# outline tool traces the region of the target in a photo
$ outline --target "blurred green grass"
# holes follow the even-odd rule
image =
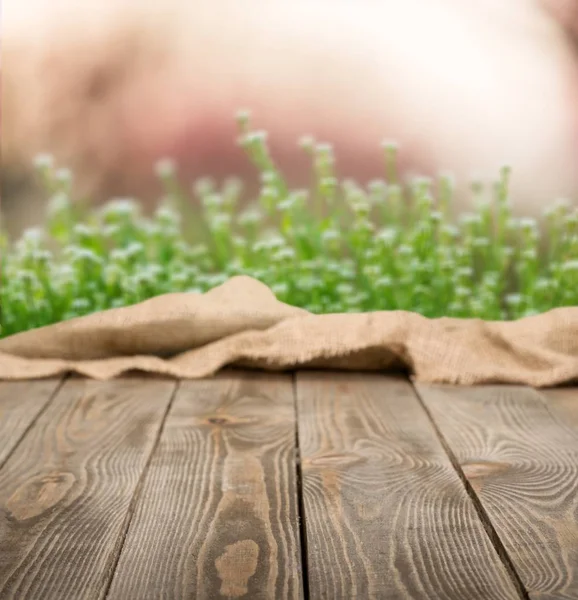
[[[513,219],[508,193],[509,169],[505,166],[491,188],[491,201],[480,182],[471,185],[476,210],[455,221],[452,205],[454,185],[451,175],[442,175],[435,181],[421,176],[403,184],[397,175],[395,143],[384,143],[385,178],[365,185],[335,177],[333,148],[305,137],[301,144],[311,157],[315,182],[311,189],[290,189],[269,153],[265,133],[251,130],[248,115],[239,114],[240,142],[261,174],[261,189],[253,204],[241,210],[242,182],[231,178],[218,188],[208,177],[195,183],[192,195],[180,185],[173,163],[165,159],[156,168],[166,193],[153,216],[144,216],[136,199],[116,199],[97,209],[71,199],[72,175],[67,169],[56,169],[48,156],[39,157],[36,166],[50,200],[46,228],[29,230],[13,243],[1,233],[2,285],[0,289],[1,334],[5,336],[101,310],[132,304],[166,292],[204,292],[238,274],[250,275],[269,285],[280,300],[316,313],[382,310],[408,310],[430,317],[472,317],[495,320],[513,319],[562,306],[578,305],[578,209],[567,202],[555,202],[545,213],[542,227],[533,219]]]

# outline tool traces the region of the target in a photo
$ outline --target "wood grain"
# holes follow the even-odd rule
[[[102,382],[75,379],[66,381],[59,393],[0,471],[0,597],[4,600],[25,598],[51,600],[104,598],[127,523],[131,501],[157,438],[160,426],[176,384],[172,382],[131,379]]]
[[[341,373],[301,373],[297,376],[297,387],[304,512],[306,525],[309,586],[312,598],[329,600],[421,598],[450,600],[520,598],[519,593],[493,547],[462,482],[453,468],[409,382],[399,378]]]
[[[566,419],[555,413],[541,394],[529,388],[513,386],[487,386],[472,388],[418,385],[417,389],[465,474],[499,536],[531,598],[544,600],[578,598],[578,430]]]
[[[55,378],[37,381],[0,381],[0,469],[29,428],[51,399],[61,383],[61,378]]]
[[[578,431],[578,386],[576,387],[562,387],[544,390],[540,390],[541,395],[546,399],[546,404],[549,410],[554,414],[554,418],[558,420],[564,427]]]
[[[109,600],[204,599],[228,598],[273,599],[300,598],[302,594],[295,456],[295,411],[291,376],[229,371],[209,380],[183,382],[166,422],[162,436],[144,482],[142,500],[137,505],[109,594]]]

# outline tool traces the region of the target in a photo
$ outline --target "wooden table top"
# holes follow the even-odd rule
[[[228,369],[212,379],[184,382],[136,375],[102,383],[77,377],[25,382],[0,382],[0,599],[53,600],[99,599],[124,600],[215,598],[280,599],[291,598],[329,599],[414,598],[453,600],[578,598],[578,387],[542,391],[516,386],[460,387],[414,384],[400,376],[312,371],[284,375]]]

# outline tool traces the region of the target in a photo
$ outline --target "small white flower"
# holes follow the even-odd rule
[[[411,182],[413,186],[422,190],[430,188],[433,182],[432,178],[425,176],[418,176],[413,177]]]
[[[323,241],[329,243],[340,240],[341,235],[339,231],[335,229],[328,229],[324,231],[323,230],[322,237],[321,235]]]
[[[77,298],[72,301],[71,306],[72,309],[79,312],[83,312],[89,310],[90,308],[90,301],[86,298]]]
[[[53,215],[62,212],[66,210],[70,207],[71,203],[70,197],[66,193],[62,192],[58,192],[51,197],[48,204],[48,214],[52,216]]]
[[[169,206],[160,206],[156,211],[156,216],[159,221],[161,221],[172,224],[179,224],[181,220],[181,214],[173,208]]]
[[[381,276],[381,269],[379,265],[366,265],[363,269],[364,274],[369,278],[372,279],[377,278],[380,274]]]
[[[368,182],[367,188],[370,193],[377,194],[384,194],[387,190],[387,184],[384,180],[380,179],[375,179]]]
[[[460,232],[458,227],[448,224],[443,226],[442,226],[441,230],[442,232],[450,237],[455,238],[459,237]]]
[[[262,188],[261,193],[262,197],[273,200],[273,199],[278,199],[279,195],[278,189],[271,185],[267,185]]]
[[[534,248],[530,248],[523,250],[521,253],[521,257],[526,260],[532,261],[537,259],[538,253],[537,255],[537,250]]]
[[[103,206],[102,211],[103,216],[108,217],[117,217],[115,216],[127,217],[132,216],[138,213],[139,207],[138,203],[134,198],[128,197],[122,198],[113,198],[107,205]]]
[[[482,220],[481,216],[477,214],[473,213],[467,213],[463,215],[462,215],[459,220],[464,225],[477,225],[481,224]]]
[[[473,270],[471,267],[465,266],[467,267],[460,267],[456,272],[457,277],[470,278],[473,276]]]
[[[522,304],[524,300],[524,297],[520,294],[510,294],[506,296],[505,300],[507,304],[514,307]]]
[[[193,183],[192,188],[193,192],[196,196],[201,198],[208,194],[212,193],[215,188],[215,183],[212,178],[208,177],[203,177],[198,179]]]
[[[562,266],[562,270],[566,272],[574,272],[574,271],[578,272],[578,259],[574,260],[572,260],[565,262]]]
[[[60,183],[67,184],[71,183],[73,177],[72,172],[69,168],[63,168],[58,168],[55,173],[55,179]]]
[[[402,245],[398,246],[397,251],[398,255],[406,257],[406,256],[410,256],[413,255],[413,248],[410,246],[406,244],[400,244]]]
[[[78,223],[73,226],[73,232],[75,236],[82,237],[90,237],[96,234],[96,229],[87,225],[83,223]]]
[[[399,143],[397,141],[393,140],[383,140],[381,143],[381,147],[385,150],[390,152],[394,152],[398,151],[399,147]]]
[[[261,182],[265,185],[273,185],[276,181],[278,177],[278,175],[274,172],[276,171],[268,170],[267,171],[263,171],[260,176]]]
[[[393,244],[397,238],[398,232],[396,228],[392,227],[388,227],[379,231],[375,237],[376,241],[386,246],[389,246]]]
[[[352,284],[347,283],[343,282],[345,283],[341,283],[336,286],[336,290],[338,294],[345,297],[353,295],[355,289]]]
[[[315,150],[316,154],[327,155],[332,155],[333,151],[333,148],[331,144],[327,143],[317,143],[315,146]]]
[[[539,278],[536,282],[534,286],[535,290],[540,291],[546,291],[550,288],[552,287],[552,282],[545,278]]]
[[[158,177],[163,178],[168,178],[173,176],[176,172],[176,164],[172,159],[168,158],[163,158],[156,162],[155,167],[155,171]]]
[[[247,109],[241,109],[237,111],[236,116],[236,120],[238,124],[243,125],[247,125],[251,118],[251,111]]]
[[[222,231],[228,229],[230,225],[231,221],[231,215],[224,213],[219,213],[215,215],[210,219],[210,226],[212,230],[218,231]]]
[[[490,243],[490,240],[484,237],[477,237],[472,240],[472,245],[477,248],[485,248],[489,247]]]
[[[238,223],[242,226],[249,226],[257,224],[262,220],[263,216],[259,210],[255,209],[248,209],[238,217]]]
[[[384,276],[379,278],[375,281],[376,288],[388,288],[392,287],[393,283],[393,279],[388,276]]]
[[[276,282],[278,283],[274,283],[271,287],[272,292],[277,296],[284,296],[288,293],[289,289],[289,285],[285,282]]]
[[[536,220],[532,218],[526,218],[528,217],[524,218],[521,218],[518,223],[520,229],[527,231],[535,231],[538,229],[538,225]]]
[[[315,141],[313,137],[309,135],[304,135],[306,136],[302,136],[299,140],[299,145],[302,149],[307,150],[312,150],[315,144]]]
[[[262,144],[266,142],[268,138],[268,132],[264,130],[256,130],[245,135],[246,143],[251,145],[258,144]]]
[[[319,182],[321,187],[326,188],[333,189],[331,190],[336,189],[338,185],[338,180],[334,177],[330,177],[329,176],[321,178],[320,182]]]
[[[51,169],[54,165],[54,157],[47,153],[42,153],[37,155],[34,159],[34,166],[38,169]]]

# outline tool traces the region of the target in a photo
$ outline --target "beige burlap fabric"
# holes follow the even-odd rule
[[[265,284],[241,275],[204,294],[181,293],[164,295],[133,306],[103,312],[0,339],[0,379],[27,379],[44,377],[70,371],[98,379],[109,379],[132,369],[184,378],[208,377],[227,364],[271,370],[287,370],[297,367],[363,370],[386,370],[408,369],[419,381],[457,384],[512,383],[543,387],[578,381],[578,307],[556,309],[541,315],[510,322],[489,322],[446,318],[427,319],[417,314],[400,311],[347,314],[314,315],[278,301]]]

